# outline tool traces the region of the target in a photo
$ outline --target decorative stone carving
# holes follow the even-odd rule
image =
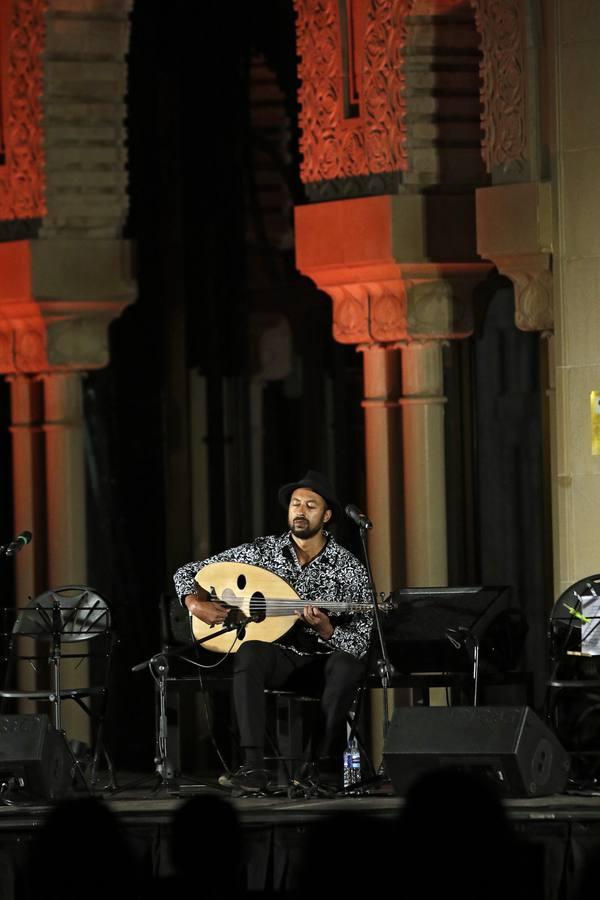
[[[366,342],[370,341],[369,324],[369,299],[365,286],[360,284],[348,285],[343,285],[324,288],[331,297],[333,304],[333,333],[335,340],[341,343],[349,344]]]
[[[408,302],[408,332],[411,337],[432,336],[463,338],[471,334],[473,330],[473,322],[471,296],[474,284],[472,278],[447,280],[438,279],[419,281],[412,281],[407,284]]]
[[[109,359],[108,337],[107,333],[111,318],[106,315],[97,317],[67,318],[48,323],[47,330],[48,354],[48,362],[53,369],[74,368],[73,361],[78,360],[79,364],[76,368],[94,369],[108,365]]]
[[[8,30],[8,59],[3,71],[6,82],[6,107],[3,111],[3,124],[5,163],[0,169],[0,220],[38,218],[45,212],[44,191],[44,168],[41,125],[42,59],[44,40],[44,17],[47,6],[46,0],[14,0],[2,6],[11,10],[10,20],[0,22],[1,27]]]
[[[14,369],[14,350],[13,331],[9,324],[5,323],[0,323],[0,373],[12,372]]]
[[[550,268],[550,254],[524,255],[509,257],[496,257],[494,260],[499,271],[512,281],[514,288],[515,312],[515,323],[522,331],[536,331],[543,332],[552,331],[554,327],[553,308],[553,280]]]
[[[430,267],[429,273],[412,269],[408,265],[399,279],[375,281],[359,281],[360,274],[356,272],[356,282],[334,285],[321,281],[317,272],[309,273],[321,288],[331,296],[333,303],[333,335],[339,343],[366,345],[370,344],[389,345],[426,338],[464,338],[473,332],[471,301],[473,289],[490,268],[486,263],[460,267],[460,271],[444,273],[434,266]]]
[[[366,152],[369,172],[388,172],[407,168],[406,146],[406,130],[404,124],[405,104],[403,92],[404,84],[402,72],[402,50],[406,37],[404,21],[411,0],[371,0],[368,6],[366,27],[364,39],[364,66],[362,76],[362,100]]]
[[[553,329],[552,274],[552,197],[550,184],[546,182],[534,182],[526,184],[496,186],[477,191],[477,248],[480,256],[493,261],[499,271],[513,282],[515,295],[515,321],[518,328],[527,331],[547,331]]]
[[[399,333],[405,332],[407,327],[407,302],[405,284],[399,280],[394,282],[371,283],[367,285],[369,295],[370,333],[373,340],[379,342],[393,341]]]
[[[525,166],[528,150],[526,113],[527,103],[527,83],[525,53],[525,26],[523,4],[522,0],[470,0],[476,11],[476,23],[481,36],[483,55],[481,65],[482,93],[482,126],[484,133],[482,151],[488,173],[497,167],[517,175]]]
[[[297,207],[295,221],[298,270],[313,280],[317,287],[329,295],[333,302],[333,334],[337,341],[348,344],[392,344],[414,340],[422,340],[424,335],[443,338],[463,337],[472,330],[469,311],[474,289],[487,275],[492,267],[489,262],[475,262],[465,258],[460,262],[436,262],[426,257],[425,205],[419,197],[405,195],[394,197],[372,197]],[[448,228],[465,221],[461,205],[454,207],[449,198],[446,202]]]
[[[447,282],[437,280],[411,283],[408,290],[409,298],[409,327],[411,332],[416,334],[423,333],[447,333],[452,330],[453,316],[453,297],[451,285]]]
[[[401,67],[401,51],[405,38],[403,22],[410,0],[367,0],[356,6],[365,9],[365,26],[362,64],[359,68],[359,116],[344,119],[342,83],[343,79],[340,22],[337,0],[295,0],[297,19],[297,48],[300,59],[298,73],[302,83],[299,90],[302,165],[300,172],[302,180],[307,183],[394,171],[406,168],[403,86]]]
[[[355,0],[356,20],[362,28],[362,62],[359,66],[359,115],[344,119],[341,26],[337,0],[295,0],[300,86],[299,91],[302,164],[301,179],[308,184],[408,170],[406,142],[403,51],[406,41],[406,19],[415,4],[414,0]],[[487,171],[500,170],[518,180],[526,171],[528,160],[527,75],[524,0],[470,0],[481,39],[482,60],[480,66],[483,140],[482,153]],[[317,199],[323,199],[325,194],[322,188]]]
[[[0,325],[0,374],[83,371],[106,366],[109,360],[108,331],[109,325],[122,311],[127,302],[105,301],[79,303],[50,301],[3,304],[3,312],[6,317]]]
[[[14,351],[15,355],[15,369],[19,372],[39,372],[47,368],[47,361],[45,349],[45,335],[42,323],[36,320],[16,326],[15,333]]]
[[[0,325],[0,374],[33,373],[47,370],[48,366],[45,348],[45,330],[43,321],[36,303],[24,301],[9,302],[5,301],[1,307],[2,317]]]
[[[109,363],[108,329],[111,322],[121,314],[129,302],[112,300],[88,302],[62,301],[39,301],[38,305],[42,315],[46,331],[48,369],[53,370],[85,370],[103,367]]]

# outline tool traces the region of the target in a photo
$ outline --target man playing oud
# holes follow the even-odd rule
[[[261,640],[245,640],[234,655],[233,698],[244,762],[237,772],[225,781],[238,793],[259,793],[266,790],[268,781],[264,758],[265,720],[265,689],[317,689],[321,695],[321,726],[319,740],[313,744],[312,759],[341,758],[340,736],[357,687],[363,676],[373,619],[368,575],[365,568],[354,555],[337,543],[325,527],[342,510],[324,474],[310,470],[300,481],[282,486],[278,492],[279,501],[288,511],[289,530],[282,535],[266,536],[218,554],[202,562],[190,562],[177,570],[174,579],[178,595],[193,616],[210,626],[221,626],[231,613],[230,606],[211,598],[195,577],[205,567],[216,562],[243,563],[261,567],[283,578],[298,595],[298,619],[290,630],[272,643]],[[336,604],[351,604],[351,609],[336,609]]]

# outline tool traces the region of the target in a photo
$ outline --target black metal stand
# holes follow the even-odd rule
[[[357,523],[360,533],[363,555],[369,581],[370,593],[377,633],[379,654],[377,662],[377,672],[380,679],[383,693],[383,711],[384,715],[383,730],[383,737],[384,745],[389,727],[389,713],[388,690],[395,671],[389,659],[382,628],[376,590],[369,558],[366,531],[372,527],[371,523],[366,518]],[[371,779],[361,779],[360,783],[353,786],[353,791],[359,793],[365,785],[381,781],[383,777],[383,760],[378,771]]]
[[[226,633],[236,631],[241,638],[250,619],[244,619],[243,621],[230,624],[203,638],[177,648],[166,647],[159,653],[133,667],[131,671],[136,672],[149,668],[158,686],[158,711],[156,725],[154,769],[153,774],[113,789],[111,793],[118,793],[148,784],[154,784],[153,793],[157,793],[161,789],[171,795],[178,796],[181,776],[176,779],[174,768],[168,754],[168,727],[166,705],[166,681],[169,670],[169,658],[183,656],[192,651],[198,646]],[[200,783],[196,782],[191,779],[184,779],[188,783],[201,787]]]
[[[59,597],[55,596],[50,610],[38,603],[34,608],[44,628],[36,628],[30,632],[20,630],[19,635],[38,639],[41,632],[51,637],[51,648],[48,658],[50,666],[50,688],[44,696],[51,704],[53,727],[63,743],[73,764],[72,773],[73,785],[77,776],[87,794],[92,794],[92,790],[86,778],[79,759],[77,758],[62,726],[62,705],[60,667],[62,655],[62,638],[64,626],[62,614],[63,608]],[[0,803],[7,805],[14,805],[20,802],[29,802],[26,790],[16,782],[2,792]],[[5,699],[16,699],[20,696],[19,692],[1,691]],[[6,556],[6,547],[12,545],[4,545],[0,550]],[[63,607],[69,611],[70,607]]]
[[[446,635],[451,643],[457,650],[466,646],[469,641],[472,645],[473,663],[473,706],[478,706],[479,669],[480,649],[479,640],[477,636],[473,631],[460,625],[458,628],[446,628]]]
[[[380,678],[383,691],[384,709],[384,740],[387,735],[389,724],[388,688],[394,673],[393,667],[389,659],[382,629],[376,591],[369,558],[366,533],[368,529],[368,525],[362,524],[359,527],[364,559],[369,581],[371,597],[378,638],[380,653],[380,657],[377,661],[377,671]]]
[[[52,603],[51,618],[48,614],[48,610],[38,603],[35,608],[41,618],[47,625],[52,637],[52,647],[50,655],[51,673],[51,692],[50,697],[53,713],[53,723],[56,731],[62,737],[73,762],[73,774],[78,773],[81,781],[87,793],[91,794],[92,790],[85,776],[80,762],[75,755],[67,738],[66,733],[62,727],[62,721],[60,671],[60,664],[62,656],[62,637],[63,631],[62,606],[59,598],[55,596]]]

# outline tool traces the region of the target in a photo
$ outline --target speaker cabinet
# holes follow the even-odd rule
[[[47,715],[35,715],[0,715],[0,784],[5,785],[4,790],[21,791],[31,799],[57,799],[66,795],[71,790],[73,761],[66,744],[64,736],[51,725]]]
[[[504,796],[531,797],[560,793],[565,787],[569,766],[569,757],[555,735],[529,707],[482,706],[478,707],[456,706],[452,707],[408,707],[396,708],[386,736],[383,753],[386,771],[397,794],[404,795],[415,779],[426,772],[443,767],[452,767],[492,777]]]

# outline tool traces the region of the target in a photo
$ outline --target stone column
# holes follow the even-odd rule
[[[20,606],[44,589],[45,574],[44,555],[44,537],[45,529],[42,524],[45,507],[43,472],[43,451],[41,430],[42,410],[42,395],[41,386],[38,379],[22,375],[14,375],[9,378],[11,398],[11,416],[13,487],[13,517],[15,534],[25,530],[32,531],[33,541],[26,551],[18,554],[14,561],[16,572],[15,584],[17,601]]]
[[[14,558],[15,572],[15,595],[17,608],[21,608],[44,589],[45,571],[45,526],[42,521],[45,510],[43,467],[43,453],[41,429],[42,404],[41,385],[37,379],[22,375],[14,375],[9,378],[11,397],[11,421],[13,472],[13,530],[15,535],[26,529],[33,533],[33,542]],[[34,668],[28,662],[22,661],[18,664],[17,685],[20,690],[35,690],[38,686],[38,677]],[[24,700],[19,702],[19,713],[34,713],[37,705],[32,701]],[[20,649],[25,653],[33,652],[33,642],[23,637]]]
[[[369,534],[369,554],[375,584],[378,592],[387,596],[398,584],[401,574],[401,559],[395,551],[401,539],[402,508],[400,499],[401,465],[398,410],[397,405],[400,386],[400,361],[398,351],[375,345],[363,348],[363,359],[365,431],[367,505],[368,514],[375,526]]]
[[[46,443],[48,586],[52,589],[65,585],[86,583],[86,525],[83,408],[81,372],[49,373],[43,377],[45,406],[43,427]],[[89,718],[71,701],[62,705],[62,726],[70,738],[90,742]],[[88,678],[88,661],[75,660],[67,669],[65,661],[63,670],[70,686],[85,686]],[[73,652],[79,653],[86,648],[80,645],[73,645]],[[63,645],[63,656],[68,655],[69,645]]]
[[[446,498],[445,471],[444,408],[442,354],[441,341],[431,341],[423,343],[412,343],[402,347],[402,397],[399,401],[402,411],[406,578],[407,586],[443,586],[447,584]]]

